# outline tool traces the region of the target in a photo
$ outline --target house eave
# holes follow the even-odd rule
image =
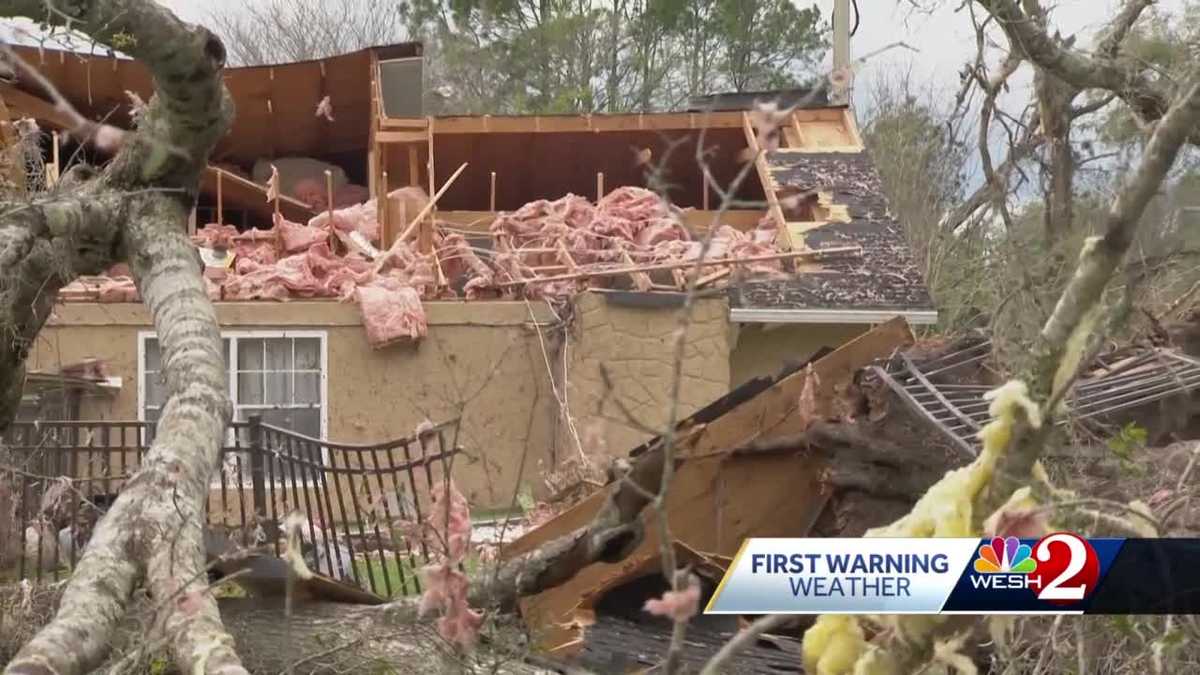
[[[931,325],[937,322],[939,313],[935,310],[864,310],[842,309],[805,309],[731,308],[729,318],[732,323],[785,323],[808,324],[876,324],[883,323],[898,316],[904,317],[911,325]]]

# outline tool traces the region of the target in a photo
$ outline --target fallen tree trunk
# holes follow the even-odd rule
[[[219,600],[220,613],[248,672],[275,675],[290,671],[296,675],[343,673],[407,673],[493,671],[493,665],[503,665],[497,670],[513,673],[546,672],[521,661],[526,652],[519,631],[511,625],[493,621],[484,628],[482,643],[474,655],[465,656],[456,652],[438,636],[430,621],[418,617],[415,597],[379,607],[325,602],[296,602],[288,620],[283,599],[228,598]],[[144,619],[153,613],[153,603],[143,599],[133,602],[127,617],[113,634],[111,658],[94,672],[107,673],[115,666],[128,673],[189,673],[169,666],[169,646],[163,639],[147,641]],[[34,588],[26,603],[19,588],[11,586],[0,589],[0,667],[13,656],[21,641],[51,618],[61,598],[63,586]]]

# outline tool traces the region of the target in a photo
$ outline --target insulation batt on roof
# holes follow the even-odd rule
[[[532,202],[513,212],[499,214],[491,226],[492,248],[476,247],[445,223],[434,223],[433,249],[422,253],[413,242],[397,241],[381,253],[375,250],[381,233],[374,200],[319,214],[304,225],[275,214],[273,229],[239,232],[232,225],[206,224],[193,237],[194,244],[208,254],[204,280],[212,301],[286,301],[293,298],[327,298],[359,302],[370,342],[376,347],[425,336],[426,326],[421,300],[452,298],[461,293],[468,299],[525,297],[565,300],[584,288],[611,283],[612,276],[598,273],[631,265],[696,261],[704,248],[682,224],[678,209],[650,190],[621,186],[594,204],[578,195]],[[705,258],[715,266],[775,252],[775,231],[768,222],[748,234],[723,224],[714,234]],[[130,276],[81,278],[59,292],[63,301],[136,302],[140,298]],[[785,277],[779,260],[757,260],[738,264],[746,274]]]

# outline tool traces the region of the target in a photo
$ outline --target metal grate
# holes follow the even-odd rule
[[[932,380],[939,375],[958,368],[978,363],[991,356],[991,340],[980,340],[965,347],[926,362],[915,363],[905,354],[899,353],[884,365],[871,365],[870,370],[914,410],[932,422],[945,436],[970,457],[976,457],[980,449],[977,433],[990,419],[984,395],[991,387],[984,385],[940,383]],[[1200,361],[1172,350],[1156,348],[1141,350],[1131,355],[1097,359],[1097,366],[1076,383],[1067,400],[1069,413],[1061,423],[1081,422],[1142,405],[1200,388]]]
[[[338,444],[305,436],[252,419],[231,424],[230,444],[223,448],[223,462],[210,487],[207,503],[208,529],[206,536],[245,546],[270,546],[280,554],[281,521],[294,509],[308,518],[302,535],[305,556],[312,570],[384,597],[418,593],[422,589],[414,571],[431,560],[423,540],[413,542],[390,526],[398,520],[419,521],[436,484],[450,476],[453,457],[462,450],[454,445],[458,420],[428,428],[411,437],[373,445]],[[100,515],[111,505],[148,450],[153,423],[129,422],[13,422],[0,438],[13,471],[0,470],[0,489],[12,494],[11,542],[0,542],[0,578],[57,580],[68,575]],[[45,495],[66,478],[68,493],[55,508],[46,508]],[[41,543],[42,532],[55,541]]]
[[[974,435],[988,421],[987,404],[982,397],[990,387],[982,385],[948,384],[934,384],[930,378],[964,366],[973,365],[987,359],[991,352],[991,341],[980,340],[963,348],[917,365],[905,353],[899,353],[885,366],[874,365],[869,368],[914,410],[931,421],[962,451],[972,457],[978,455],[978,442]]]

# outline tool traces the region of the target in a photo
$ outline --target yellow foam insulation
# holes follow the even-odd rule
[[[987,394],[985,398],[990,401],[989,413],[993,420],[978,433],[983,446],[980,456],[971,465],[950,471],[920,499],[909,514],[890,525],[868,531],[864,537],[981,537],[981,529],[974,524],[975,504],[990,482],[998,463],[1007,450],[1014,425],[1022,414],[1033,428],[1039,428],[1042,422],[1041,410],[1030,398],[1025,383],[1014,380]],[[911,643],[922,641],[947,618],[937,615],[871,616],[863,618],[841,615],[822,615],[806,633],[803,642],[803,658],[806,672],[812,675],[901,675],[902,664],[884,648],[868,643],[860,621],[865,620],[890,633],[900,640]],[[934,645],[935,659],[947,668],[958,670],[957,641],[951,640]],[[1030,497],[1026,493],[1019,497],[1023,506]]]

